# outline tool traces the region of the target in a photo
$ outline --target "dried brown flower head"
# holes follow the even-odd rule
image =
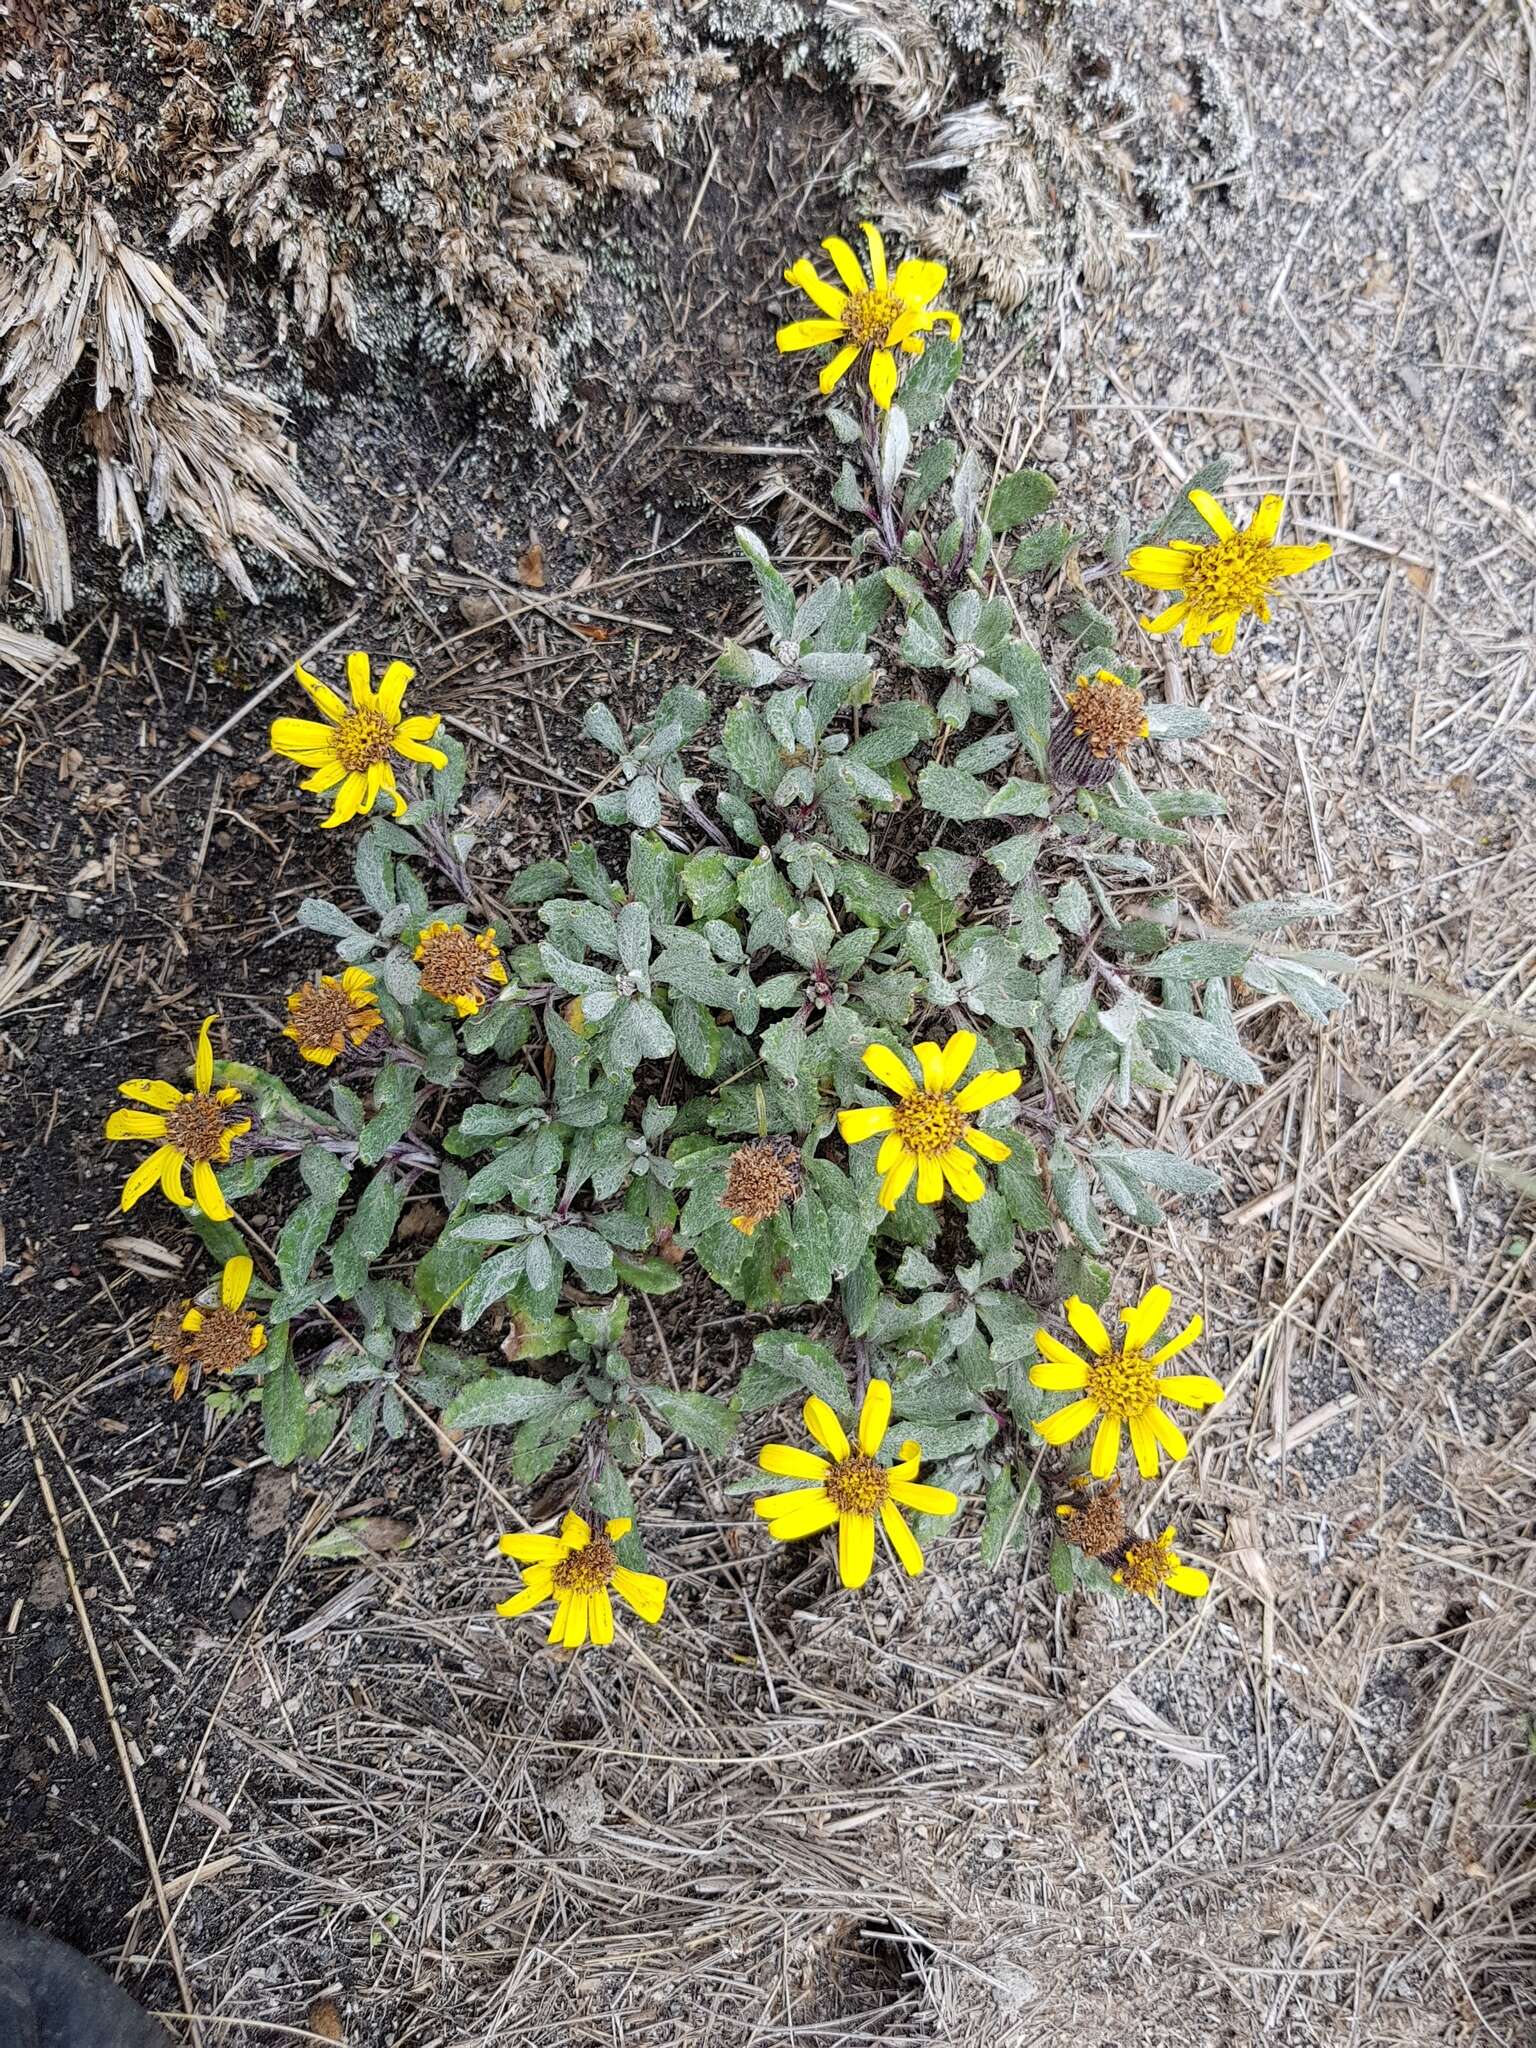
[[[1111,671],[1100,669],[1091,677],[1081,676],[1068,693],[1064,708],[1057,714],[1051,733],[1048,764],[1052,782],[1073,787],[1098,787],[1108,782],[1135,742],[1149,735],[1144,694]]]
[[[1088,1557],[1099,1558],[1120,1549],[1126,1538],[1126,1527],[1117,1474],[1105,1483],[1093,1489],[1079,1505],[1062,1504],[1056,1511],[1063,1524],[1061,1535]]]
[[[730,1212],[733,1225],[746,1236],[799,1196],[803,1178],[798,1144],[789,1136],[778,1136],[741,1145],[731,1157],[722,1207]]]

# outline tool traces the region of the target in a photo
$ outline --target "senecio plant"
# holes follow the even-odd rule
[[[985,1560],[1042,1556],[1055,1587],[1201,1595],[1208,1576],[1176,1555],[1173,1529],[1136,1535],[1119,1464],[1148,1480],[1188,1450],[1180,1420],[1223,1394],[1185,1355],[1202,1331],[1158,1285],[1113,1317],[1112,1217],[1156,1231],[1165,1197],[1215,1198],[1217,1175],[1151,1138],[1155,1108],[1192,1064],[1239,1086],[1262,1078],[1236,1027],[1233,986],[1289,1000],[1317,1021],[1342,1001],[1320,956],[1274,936],[1325,904],[1300,898],[1196,910],[1179,897],[1171,856],[1222,803],[1171,772],[1158,744],[1199,737],[1206,714],[1165,705],[1084,591],[1115,572],[1177,596],[1147,627],[1226,648],[1276,585],[1328,552],[1276,545],[1278,499],[1238,531],[1215,498],[1225,472],[1202,472],[1149,532],[1093,545],[1052,518],[1052,482],[1032,468],[997,477],[940,424],[963,360],[939,265],[887,260],[868,226],[869,275],[844,241],[828,239],[837,287],[802,260],[786,272],[822,315],[781,329],[782,350],[827,350],[824,392],[858,369],[858,407],[827,414],[842,460],[832,494],[850,535],[845,563],[797,591],[751,531],[736,532],[761,615],[717,660],[723,718],[701,688],[676,687],[628,730],[603,702],[586,712],[586,732],[615,764],[595,805],[602,833],[528,864],[499,896],[477,877],[463,754],[432,711],[405,713],[413,670],[352,654],[343,691],[299,670],[316,718],[278,718],[271,740],[330,806],[325,826],[359,825],[353,902],[304,901],[299,923],[335,942],[337,965],[288,993],[283,1070],[219,1061],[204,1023],[188,1089],[130,1080],[107,1136],[149,1146],[122,1190],[125,1208],[155,1187],[186,1210],[221,1274],[156,1329],[176,1396],[197,1381],[220,1416],[259,1404],[268,1452],[281,1465],[433,1418],[442,1432],[504,1431],[506,1483],[526,1490],[568,1473],[572,1504],[555,1535],[519,1530],[501,1543],[522,1574],[503,1615],[553,1605],[552,1644],[612,1641],[613,1597],[655,1623],[668,1596],[636,1529],[635,1473],[675,1444],[726,1461],[752,1419],[798,1401],[808,1442],[767,1442],[755,1478],[729,1482],[781,1542],[833,1533],[843,1585],[869,1578],[880,1538],[910,1574],[936,1534],[976,1529]],[[732,1387],[678,1385],[631,1304],[682,1288],[722,1290],[758,1321],[750,1362]],[[240,1206],[279,1172],[294,1192],[273,1243],[245,1224]]]

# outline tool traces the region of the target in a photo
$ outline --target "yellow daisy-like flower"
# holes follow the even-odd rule
[[[523,1589],[495,1609],[503,1618],[520,1615],[551,1599],[555,1602],[555,1617],[547,1641],[575,1651],[589,1639],[598,1646],[611,1644],[615,1636],[610,1587],[648,1624],[660,1621],[668,1593],[667,1581],[658,1575],[629,1569],[618,1562],[614,1545],[633,1528],[630,1518],[609,1519],[601,1536],[595,1536],[588,1522],[572,1511],[564,1516],[558,1537],[528,1533],[508,1534],[500,1539],[500,1552],[519,1561],[522,1569]]]
[[[119,1093],[145,1108],[116,1110],[106,1121],[105,1136],[110,1140],[157,1140],[156,1148],[129,1176],[121,1192],[120,1208],[127,1212],[158,1181],[166,1197],[181,1209],[197,1205],[210,1220],[225,1221],[233,1214],[220,1189],[213,1167],[229,1163],[232,1142],[252,1129],[250,1119],[230,1116],[230,1107],[241,1100],[238,1089],[228,1086],[213,1090],[212,1016],[202,1021],[195,1055],[192,1092],[183,1092],[164,1080],[136,1079],[120,1084]],[[188,1195],[182,1173],[190,1164],[193,1193]]]
[[[869,389],[878,407],[888,410],[899,383],[895,350],[914,356],[923,354],[923,335],[942,322],[957,340],[962,327],[957,314],[930,305],[946,283],[947,267],[931,260],[908,258],[890,275],[882,236],[870,222],[860,223],[868,245],[870,274],[867,278],[852,248],[840,237],[830,236],[822,242],[846,291],[823,280],[810,258],[799,259],[784,274],[786,282],[803,290],[825,317],[792,322],[777,329],[779,352],[791,352],[835,344],[836,352],[820,372],[820,390],[828,396],[857,358],[867,353]]]
[[[1159,1285],[1146,1292],[1138,1306],[1119,1312],[1124,1329],[1119,1347],[1113,1345],[1101,1319],[1091,1306],[1074,1295],[1065,1304],[1065,1313],[1074,1331],[1094,1355],[1089,1363],[1042,1329],[1035,1334],[1042,1361],[1030,1370],[1031,1383],[1044,1390],[1077,1392],[1081,1396],[1032,1426],[1047,1443],[1059,1447],[1072,1442],[1098,1420],[1090,1461],[1091,1475],[1103,1480],[1114,1470],[1120,1454],[1123,1426],[1127,1426],[1139,1471],[1148,1479],[1159,1473],[1159,1445],[1176,1461],[1188,1453],[1184,1434],[1159,1404],[1164,1398],[1198,1410],[1222,1400],[1225,1389],[1210,1376],[1193,1374],[1161,1377],[1158,1370],[1200,1336],[1204,1320],[1197,1314],[1169,1341],[1148,1357],[1146,1350],[1162,1326],[1172,1305],[1172,1295]]]
[[[179,1324],[186,1340],[171,1381],[172,1398],[181,1399],[194,1366],[200,1373],[227,1375],[266,1349],[266,1331],[254,1313],[243,1306],[253,1275],[252,1260],[243,1254],[228,1259],[222,1270],[217,1303],[207,1308],[189,1305]]]
[[[356,1048],[384,1023],[374,995],[375,977],[362,967],[347,967],[340,977],[322,976],[288,995],[287,1005],[291,1020],[281,1034],[293,1040],[304,1060],[327,1067],[350,1045]]]
[[[1331,556],[1329,542],[1287,546],[1274,545],[1284,503],[1279,495],[1265,495],[1247,529],[1238,531],[1216,500],[1206,491],[1189,490],[1189,500],[1216,538],[1213,543],[1180,541],[1142,546],[1131,552],[1123,574],[1150,589],[1179,592],[1180,600],[1140,623],[1149,633],[1161,635],[1180,627],[1182,644],[1190,648],[1208,635],[1216,655],[1230,654],[1241,617],[1249,614],[1269,622],[1268,592],[1278,580],[1304,572]]]
[[[760,1497],[753,1503],[775,1541],[797,1540],[838,1525],[838,1572],[843,1586],[856,1589],[866,1583],[874,1562],[877,1519],[895,1556],[911,1576],[923,1571],[923,1553],[899,1508],[937,1515],[953,1515],[960,1505],[954,1492],[917,1481],[922,1450],[915,1440],[902,1442],[899,1462],[887,1467],[877,1460],[891,1419],[891,1386],[884,1379],[871,1380],[860,1411],[855,1449],[834,1410],[816,1395],[806,1401],[802,1415],[809,1434],[829,1455],[825,1458],[791,1445],[767,1444],[758,1455],[761,1468],[775,1475],[810,1480],[807,1486]]]
[[[1205,1570],[1182,1563],[1173,1550],[1174,1526],[1170,1524],[1158,1538],[1132,1542],[1125,1549],[1121,1566],[1112,1573],[1114,1581],[1158,1604],[1160,1592],[1163,1586],[1190,1597],[1202,1597],[1209,1592],[1210,1580]]]
[[[491,986],[508,984],[508,975],[492,932],[488,929],[476,935],[463,925],[437,921],[422,930],[413,956],[421,970],[422,991],[454,1007],[460,1018],[476,1015],[490,997]]]
[[[389,662],[375,695],[368,654],[357,650],[346,657],[351,705],[297,664],[296,678],[329,723],[286,717],[273,721],[269,741],[274,751],[314,771],[299,786],[310,792],[336,791],[334,808],[322,825],[332,829],[372,809],[381,791],[393,798],[395,816],[407,807],[394,782],[395,758],[445,768],[448,757],[428,743],[442,722],[437,714],[402,717],[403,695],[415,671],[401,660]]]
[[[839,1132],[849,1146],[883,1135],[876,1166],[881,1175],[879,1206],[890,1212],[916,1176],[916,1198],[923,1205],[940,1202],[946,1183],[961,1201],[975,1202],[985,1187],[967,1147],[993,1163],[1009,1158],[1012,1147],[972,1124],[970,1117],[1019,1090],[1020,1070],[983,1069],[961,1090],[956,1087],[978,1044],[975,1034],[964,1030],[954,1033],[942,1049],[934,1042],[921,1042],[912,1048],[923,1077],[919,1088],[902,1059],[883,1045],[873,1044],[863,1053],[863,1064],[876,1079],[898,1097],[897,1105],[845,1109],[838,1113]]]

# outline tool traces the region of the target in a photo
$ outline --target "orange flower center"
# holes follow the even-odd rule
[[[1235,610],[1255,612],[1276,577],[1270,562],[1270,543],[1247,534],[1238,533],[1213,544],[1204,546],[1189,558],[1184,574],[1183,595],[1197,613],[1212,617]]]
[[[889,1477],[885,1468],[860,1452],[836,1465],[824,1481],[825,1491],[841,1513],[873,1515],[889,1495]]]
[[[902,299],[889,289],[857,291],[851,294],[840,316],[844,332],[849,341],[861,347],[882,344],[895,322],[906,308]]]
[[[372,1007],[371,993],[355,996],[347,991],[339,980],[328,977],[317,983],[307,983],[289,1003],[298,1045],[304,1050],[342,1051],[349,1033],[358,1044],[382,1024],[382,1017]]]
[[[1159,1541],[1148,1539],[1127,1545],[1120,1570],[1122,1581],[1130,1591],[1153,1598],[1167,1581],[1174,1566],[1173,1553]]]
[[[186,1158],[195,1162],[212,1161],[219,1156],[228,1119],[224,1108],[212,1093],[193,1093],[185,1096],[166,1116],[166,1140]]]
[[[337,760],[350,773],[361,772],[388,759],[393,749],[394,728],[381,714],[371,711],[355,711],[345,717],[338,726],[333,743]]]
[[[949,1151],[957,1142],[966,1124],[965,1113],[958,1108],[950,1094],[918,1091],[898,1102],[893,1111],[895,1131],[909,1150],[921,1157],[938,1157]]]
[[[243,1308],[232,1308],[220,1304],[203,1312],[202,1324],[196,1331],[186,1333],[188,1349],[205,1372],[227,1374],[247,1362],[252,1355],[251,1333],[256,1324],[256,1316]]]
[[[596,1536],[583,1548],[572,1552],[552,1567],[552,1583],[556,1594],[591,1593],[604,1589],[611,1578],[617,1562],[613,1545],[606,1537]]]
[[[1136,1351],[1115,1351],[1094,1361],[1089,1370],[1086,1392],[1105,1415],[1125,1420],[1144,1412],[1156,1399],[1156,1369]]]
[[[798,1149],[792,1139],[779,1137],[740,1146],[730,1159],[722,1206],[735,1217],[755,1227],[777,1213],[785,1202],[795,1200],[801,1191],[802,1177]]]

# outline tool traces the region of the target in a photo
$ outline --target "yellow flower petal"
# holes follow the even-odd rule
[[[503,1618],[513,1618],[530,1611],[550,1597],[551,1589],[547,1583],[527,1585],[519,1592],[507,1600],[497,1604],[495,1612]]]
[[[939,1163],[943,1178],[959,1200],[969,1203],[979,1200],[985,1192],[985,1186],[970,1156],[956,1145],[941,1157]]]
[[[884,1177],[902,1158],[911,1158],[915,1162],[915,1157],[905,1139],[893,1130],[882,1142],[876,1161],[876,1172]]]
[[[373,711],[377,709],[371,686],[371,663],[368,655],[359,649],[347,654],[346,669],[353,710],[362,712]]]
[[[168,1082],[156,1079],[134,1079],[119,1084],[119,1093],[130,1100],[139,1102],[161,1111],[172,1109],[183,1099],[183,1093]]]
[[[526,1563],[548,1563],[557,1561],[566,1555],[566,1547],[555,1536],[530,1532],[515,1532],[502,1535],[498,1544],[501,1554]]]
[[[1058,1448],[1076,1439],[1092,1424],[1100,1412],[1097,1403],[1090,1398],[1084,1397],[1033,1423],[1032,1428],[1048,1443]]]
[[[1001,1070],[985,1069],[974,1077],[954,1098],[955,1106],[968,1115],[972,1115],[1017,1092],[1022,1078],[1019,1069]]]
[[[583,1646],[587,1639],[591,1596],[585,1591],[575,1591],[570,1596],[566,1614],[563,1642],[566,1649],[574,1651]]]
[[[835,319],[839,316],[848,303],[846,294],[822,278],[810,260],[802,257],[784,273],[786,282],[804,291],[822,313]]]
[[[838,1462],[846,1460],[850,1454],[849,1442],[840,1419],[828,1403],[818,1396],[812,1395],[806,1401],[803,1412],[804,1423],[810,1435]]]
[[[885,290],[889,279],[886,251],[880,231],[874,224],[866,220],[860,223],[869,252],[871,281],[875,290]]]
[[[1089,1304],[1074,1295],[1064,1305],[1064,1311],[1073,1330],[1096,1356],[1106,1356],[1112,1348],[1108,1334],[1099,1316]]]
[[[846,1144],[857,1144],[874,1136],[893,1132],[894,1112],[888,1105],[844,1109],[838,1113],[838,1131]]]
[[[904,1152],[891,1166],[880,1185],[878,1193],[879,1206],[887,1212],[893,1211],[910,1184],[916,1171],[917,1163],[915,1156],[909,1152]]]
[[[585,1548],[590,1543],[592,1531],[586,1520],[574,1511],[567,1511],[562,1520],[559,1533],[560,1541],[569,1549],[576,1550]]]
[[[955,1088],[974,1054],[977,1043],[976,1033],[962,1029],[954,1032],[947,1041],[942,1051],[939,1089],[946,1092]]]
[[[818,381],[822,395],[830,395],[860,353],[857,345],[849,344],[840,350],[820,371]]]
[[[220,1299],[224,1308],[233,1309],[240,1307],[244,1301],[253,1277],[253,1263],[248,1255],[238,1254],[231,1257],[225,1264],[221,1276]]]
[[[924,1569],[923,1553],[909,1526],[890,1499],[881,1503],[880,1514],[881,1525],[897,1559],[910,1576],[918,1576]]]
[[[1196,1313],[1172,1339],[1151,1356],[1150,1363],[1159,1365],[1179,1354],[1197,1339],[1203,1331],[1203,1317]]]
[[[937,1160],[928,1155],[920,1155],[917,1160],[917,1175],[916,1198],[920,1205],[930,1206],[939,1202],[943,1196],[945,1177]]]
[[[555,1615],[546,1641],[554,1646],[563,1642],[573,1596],[567,1593],[557,1595]]]
[[[1141,616],[1140,623],[1144,631],[1154,636],[1161,636],[1172,631],[1186,619],[1190,607],[1186,603],[1180,602],[1166,608],[1154,617]]]
[[[192,1165],[192,1184],[197,1205],[210,1221],[228,1221],[233,1213],[221,1190],[212,1165],[206,1161],[194,1161]]]
[[[1224,1398],[1224,1390],[1218,1382],[1206,1375],[1176,1375],[1156,1380],[1159,1396],[1190,1407],[1202,1408],[1216,1404]]]
[[[1035,1332],[1035,1341],[1038,1349],[1044,1358],[1064,1364],[1081,1366],[1086,1374],[1088,1368],[1083,1360],[1045,1329],[1041,1328]]]
[[[1104,1479],[1115,1469],[1120,1452],[1122,1433],[1121,1419],[1116,1415],[1105,1415],[1098,1425],[1090,1456],[1090,1471],[1095,1478]]]
[[[338,725],[348,716],[348,708],[344,700],[334,691],[322,683],[300,665],[295,665],[295,677],[316,706],[333,725]]]
[[[882,1377],[870,1380],[862,1405],[858,1421],[857,1438],[860,1451],[866,1456],[873,1458],[878,1454],[889,1424],[892,1401],[891,1386]]]
[[[404,758],[430,766],[440,771],[447,767],[448,756],[442,751],[405,734],[403,728],[396,733],[393,743],[394,751]]]
[[[795,1541],[820,1532],[837,1522],[839,1512],[834,1502],[823,1493],[816,1500],[809,1500],[785,1513],[768,1518],[768,1533],[775,1541]]]
[[[348,773],[338,790],[332,813],[322,822],[323,829],[332,829],[347,823],[359,813],[368,794],[368,779],[363,773]]]
[[[863,271],[852,249],[846,241],[836,235],[824,238],[821,246],[827,251],[842,282],[850,293],[858,293],[866,291],[868,287]]]
[[[931,1093],[944,1092],[946,1085],[943,1079],[943,1058],[939,1047],[934,1041],[924,1041],[913,1046],[913,1052],[921,1071],[924,1088]]]
[[[1148,1290],[1136,1307],[1122,1310],[1119,1317],[1123,1326],[1123,1344],[1126,1349],[1140,1351],[1151,1341],[1165,1320],[1172,1305],[1172,1294],[1167,1288],[1159,1285]]]
[[[162,1194],[177,1207],[188,1208],[193,1207],[193,1198],[186,1190],[183,1179],[185,1155],[172,1145],[164,1145],[154,1156],[160,1163],[160,1181]]]
[[[611,1583],[613,1589],[641,1619],[653,1625],[659,1622],[666,1603],[668,1588],[667,1581],[658,1575],[617,1566],[612,1573]]]
[[[795,352],[842,341],[844,332],[841,321],[831,318],[801,320],[781,326],[776,333],[776,342],[779,352]]]
[[[402,660],[392,660],[387,666],[378,690],[378,704],[380,712],[392,726],[399,725],[405,690],[416,674],[414,669]]]
[[[1011,1146],[974,1126],[967,1125],[962,1133],[964,1140],[981,1157],[998,1164],[1009,1158],[1012,1152]]]
[[[1189,502],[1218,540],[1230,539],[1236,530],[1231,520],[1214,497],[1207,491],[1200,489],[1192,489],[1187,494]]]
[[[1209,1592],[1210,1580],[1206,1571],[1182,1563],[1174,1566],[1169,1572],[1165,1582],[1171,1590],[1190,1597],[1201,1597]]]
[[[910,305],[925,309],[943,288],[947,278],[947,268],[938,262],[926,259],[907,258],[898,265],[894,280],[894,289],[897,295]]]
[[[877,1080],[900,1098],[904,1099],[915,1093],[915,1084],[909,1070],[895,1052],[883,1045],[876,1043],[868,1046],[862,1056],[862,1064]]]
[[[1029,1377],[1031,1383],[1042,1390],[1059,1392],[1078,1391],[1086,1387],[1090,1368],[1082,1361],[1072,1357],[1064,1361],[1054,1359],[1038,1363],[1030,1368]]]
[[[166,1133],[167,1125],[165,1114],[139,1109],[120,1109],[111,1113],[105,1123],[104,1134],[108,1140],[163,1139]]]
[[[838,1521],[838,1565],[840,1581],[848,1589],[859,1589],[867,1582],[873,1565],[875,1544],[875,1524],[873,1515],[844,1513]]]
[[[214,1017],[210,1015],[202,1020],[197,1041],[193,1070],[194,1085],[197,1091],[205,1093],[211,1091],[213,1079],[213,1054],[211,1044],[210,1030]]]
[[[1311,544],[1274,547],[1268,555],[1266,566],[1277,576],[1290,576],[1304,572],[1332,556],[1332,546],[1327,541]]]
[[[280,717],[272,722],[269,732],[269,745],[280,755],[306,766],[318,766],[334,758],[336,734],[333,727],[316,722],[292,717]]]
[[[883,410],[888,410],[896,392],[899,379],[894,356],[889,349],[879,348],[871,357],[869,373],[869,388],[877,406]]]
[[[606,1588],[596,1588],[589,1595],[589,1616],[591,1640],[595,1646],[603,1647],[611,1645],[614,1639],[614,1622],[611,1601]]]
[[[761,1469],[779,1476],[803,1478],[815,1481],[821,1481],[831,1468],[828,1461],[814,1453],[795,1446],[769,1443],[763,1446],[758,1454],[758,1462]]]
[[[1188,1444],[1183,1432],[1159,1405],[1154,1402],[1144,1411],[1142,1419],[1151,1434],[1175,1460],[1182,1460],[1188,1453]]]
[[[629,1517],[615,1517],[606,1521],[604,1525],[604,1533],[612,1541],[617,1542],[630,1533],[633,1528],[633,1520]]]
[[[151,1154],[130,1173],[121,1191],[120,1210],[124,1212],[129,1210],[161,1179],[163,1156],[171,1148],[163,1147]]]
[[[948,1517],[957,1512],[959,1504],[958,1496],[948,1489],[910,1479],[896,1477],[893,1470],[890,1485],[890,1497],[915,1512]]]
[[[1148,1423],[1149,1410],[1127,1418],[1132,1450],[1141,1476],[1147,1479],[1155,1478],[1160,1470],[1156,1442]],[[1118,1456],[1118,1437],[1115,1450]]]
[[[312,774],[300,780],[300,788],[307,793],[324,793],[334,788],[345,779],[348,772],[339,761],[328,761]]]

